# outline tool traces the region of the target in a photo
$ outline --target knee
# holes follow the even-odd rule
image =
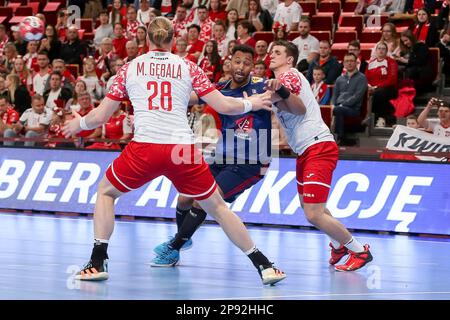
[[[318,225],[321,219],[324,212],[310,207],[306,205],[304,208],[305,215],[308,222],[313,225],[316,226]]]
[[[115,198],[113,199],[118,198],[121,194],[121,192],[114,187],[105,176],[100,182],[98,186],[97,195],[98,196],[105,196]]]
[[[177,207],[182,210],[187,210],[191,208],[194,202],[192,198],[187,197],[180,195],[178,198],[177,203]]]

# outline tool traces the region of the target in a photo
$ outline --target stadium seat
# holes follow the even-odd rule
[[[333,39],[333,43],[348,43],[358,38],[357,32],[355,31],[343,31],[337,30],[334,35]]]
[[[319,6],[318,13],[316,14],[325,13],[332,13],[333,15],[333,21],[339,21],[339,19],[341,12],[341,4],[340,0],[325,0],[321,1]]]
[[[310,34],[315,37],[320,41],[325,40],[331,41],[331,32],[329,31],[311,31]]]
[[[40,4],[39,2],[31,2],[27,5],[32,8],[33,15],[35,15],[39,12],[39,8]]]
[[[331,34],[333,31],[333,17],[331,16],[320,16],[316,15],[312,17],[311,24],[311,30],[314,31],[329,31]]]
[[[28,4],[28,0],[9,0],[9,4],[11,5],[12,4],[19,4],[19,6],[26,6]]]
[[[361,15],[347,14],[342,14],[340,19],[339,26],[338,30],[356,30],[358,33],[358,35],[361,34],[363,27],[363,18],[365,18]]]
[[[18,6],[15,11],[15,15],[20,16],[32,16],[33,14],[33,8],[29,6]]]
[[[289,31],[288,38],[286,38],[290,41],[291,41],[300,36],[300,35],[299,31],[291,31],[290,33]]]
[[[272,32],[270,31],[259,31],[253,33],[253,39],[254,37],[255,41],[262,40],[266,41],[269,45],[273,40],[274,36]]]
[[[323,121],[324,121],[326,125],[330,128],[331,126],[333,114],[333,106],[331,105],[320,105],[320,109]]]
[[[76,80],[77,79],[79,75],[79,65],[77,64],[66,64],[66,69],[70,71],[73,76],[74,76]]]
[[[361,34],[359,38],[360,42],[367,43],[376,43],[380,41],[382,34],[380,28],[365,28]]]
[[[54,2],[48,2],[45,6],[43,10],[45,12],[56,12],[63,6],[60,2],[56,2],[56,1]]]
[[[386,23],[387,23],[389,19],[388,16],[384,15],[372,15],[368,17],[365,23],[366,27],[375,28],[377,27],[380,28]]]
[[[10,7],[0,7],[0,17],[6,17],[8,21],[11,17],[12,19],[13,13],[13,9]]]
[[[317,10],[317,2],[315,1],[304,1],[306,2],[301,2],[301,6],[303,11],[303,15],[307,15],[310,17],[314,16],[316,14]]]
[[[343,9],[342,11],[347,13],[347,12],[351,13],[355,13],[354,12],[357,6],[358,2],[358,0],[347,0],[343,5]]]
[[[93,32],[93,23],[92,19],[76,19],[77,24],[79,21],[80,25],[80,29],[84,29],[86,33],[90,33]]]

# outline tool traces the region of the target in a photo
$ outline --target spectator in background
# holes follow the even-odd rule
[[[376,127],[385,127],[386,125],[392,125],[395,123],[394,108],[389,100],[396,98],[397,94],[396,88],[398,80],[398,67],[396,61],[387,56],[388,48],[387,44],[383,42],[379,42],[376,46],[377,57],[372,59],[369,63],[366,71],[366,75],[368,82],[369,95],[372,97],[372,111],[375,115],[376,123]]]
[[[226,21],[226,13],[225,11],[222,7],[221,1],[219,0],[210,0],[209,5],[209,18],[214,22],[218,22],[216,21],[220,20],[224,22]]]
[[[319,43],[318,39],[311,35],[310,36],[311,23],[309,18],[302,18],[299,23],[298,30],[300,34],[299,37],[295,38],[292,42],[298,47],[299,51],[299,56],[297,64],[297,69],[301,72],[307,71],[312,61],[316,60],[319,56]]]
[[[0,59],[3,55],[3,52],[6,45],[9,41],[9,38],[6,32],[6,29],[4,25],[2,24],[0,24]]]
[[[45,34],[40,44],[39,52],[44,51],[48,52],[48,57],[51,63],[54,59],[59,58],[60,53],[62,44],[57,35],[57,32],[54,26],[48,24],[45,30]]]
[[[48,80],[51,70],[49,66],[49,59],[46,51],[44,50],[38,54],[37,61],[38,66],[39,70],[36,73],[33,78],[33,86],[34,92],[40,95],[44,94],[46,84]]]
[[[184,58],[191,61],[195,63],[197,62],[197,58],[193,55],[188,53],[187,49],[188,45],[186,40],[182,38],[180,38],[176,40],[176,50],[175,54],[176,54],[182,58]]]
[[[80,110],[76,112],[82,117],[85,116],[94,109],[94,108],[91,101],[91,95],[86,91],[78,94],[78,102],[80,106]],[[97,137],[96,132],[95,134],[95,129],[91,129],[93,130],[83,130],[76,135],[76,137],[80,137],[88,139]]]
[[[271,14],[266,10],[261,8],[260,0],[249,0],[249,10],[245,17],[248,21],[253,26],[254,30],[259,31],[271,31],[272,27],[273,21]]]
[[[129,39],[134,39],[136,36],[137,29],[140,25],[140,24],[137,19],[137,12],[135,8],[131,6],[127,8],[127,14],[126,33],[126,37]]]
[[[96,129],[94,135],[103,139],[119,140],[126,141],[130,139],[132,135],[132,124],[130,119],[127,114],[118,108],[113,114],[107,123]],[[109,142],[96,142],[85,149],[92,149],[121,150],[121,146],[117,143]]]
[[[150,21],[150,10],[149,1],[147,0],[140,0],[140,5],[139,9],[137,13],[137,21],[143,26],[147,26]]]
[[[95,54],[96,58],[95,57],[96,71],[101,74],[101,78],[106,80],[109,79],[111,72],[111,62],[117,58],[113,51],[113,40],[107,37],[103,39],[101,43],[100,48]]]
[[[47,131],[51,116],[46,109],[45,106],[43,97],[37,94],[32,97],[31,108],[24,111],[17,123],[13,125],[11,129],[5,129],[3,136],[6,138],[13,138],[19,136],[23,132],[25,138],[35,138],[44,137]],[[24,145],[27,147],[34,146],[36,142],[34,141],[25,141]],[[4,146],[14,146],[14,141],[4,141]]]
[[[4,77],[0,76],[0,97],[7,97],[8,89],[6,88],[5,79]]]
[[[258,40],[256,43],[255,48],[255,62],[257,61],[261,61],[265,64],[266,68],[265,78],[270,78],[272,74],[272,72],[270,69],[270,56],[268,53],[268,45],[266,41],[262,40]]]
[[[232,9],[228,11],[227,15],[226,26],[227,26],[226,33],[226,37],[230,39],[236,39],[237,37],[237,25],[239,17],[238,15],[238,11],[236,9]]]
[[[269,12],[273,18],[274,17],[276,13],[277,5],[278,7],[279,1],[277,0],[260,0],[261,5],[262,9],[269,11]]]
[[[65,122],[67,115],[64,109],[56,107],[51,111],[51,119],[49,125],[47,134],[47,138],[52,139],[66,139],[62,132],[62,128]],[[60,142],[50,141],[45,144],[45,147],[49,148],[62,147],[74,147],[74,144],[69,142]]]
[[[86,83],[82,80],[77,80],[75,85],[74,90],[72,97],[67,102],[64,108],[66,112],[70,112],[74,111],[78,112],[80,110],[80,106],[78,102],[78,95],[83,92],[87,92],[87,87]]]
[[[109,14],[109,23],[114,26],[117,22],[122,24],[124,17],[126,17],[127,13],[127,9],[125,5],[123,5],[121,0],[113,0],[113,5],[111,10]]]
[[[86,83],[87,89],[86,91],[91,95],[91,102],[96,103],[104,97],[104,91],[103,84],[100,80],[95,70],[95,61],[93,57],[89,57],[84,59],[83,68],[83,76],[80,77],[79,80],[83,80]],[[137,44],[134,49],[137,54]]]
[[[345,118],[350,117],[356,117],[360,115],[363,101],[368,87],[367,77],[357,69],[357,57],[352,53],[347,53],[344,57],[344,66],[346,70],[345,74],[338,77],[336,81],[331,102],[333,106],[333,114],[335,118],[335,131],[339,145],[348,144],[348,140],[345,140]]]
[[[287,31],[296,30],[298,29],[298,24],[302,15],[302,9],[299,3],[293,0],[286,0],[277,6],[276,14],[275,12],[274,22],[278,22],[281,24],[287,25]]]
[[[401,75],[403,79],[410,79],[416,81],[420,79],[431,84],[433,80],[433,76],[431,66],[431,61],[428,48],[426,44],[422,42],[418,42],[411,30],[406,30],[401,35],[401,40],[402,56],[394,56],[394,58],[397,62],[399,66],[399,70],[402,70]]]
[[[27,43],[22,37],[22,36],[19,31],[19,26],[17,25],[11,27],[13,42],[16,47],[18,54],[18,55],[23,56],[26,54],[27,50]]]
[[[86,1],[80,0],[78,1],[85,2],[86,2],[84,12],[81,16],[85,19],[91,19],[95,21],[99,16],[101,11],[103,10],[103,7],[101,3],[101,0],[90,0]]]
[[[244,20],[238,23],[237,33],[238,37],[237,42],[235,43],[242,45],[247,45],[253,48],[255,48],[256,43],[255,39],[252,38],[250,34],[251,25],[248,21]]]
[[[222,72],[221,76],[218,81],[218,83],[221,83],[229,80],[232,78],[231,69],[231,60],[230,56],[226,56],[228,57],[224,59],[222,66]]]
[[[61,86],[62,76],[59,72],[53,71],[50,76],[50,87],[44,94],[45,103],[46,107],[51,110],[55,107],[60,107],[59,103],[60,103],[63,107],[72,96],[72,92],[68,89]],[[61,101],[61,103],[58,102]]]
[[[29,41],[27,45],[27,52],[23,58],[24,61],[27,68],[32,71],[38,71],[37,59],[38,55],[38,49],[39,45],[38,41]]]
[[[53,67],[52,71],[54,72],[58,72],[61,74],[62,78],[61,80],[62,86],[68,89],[72,92],[73,91],[76,80],[74,76],[72,74],[66,67],[64,61],[61,59],[54,59],[52,65]],[[50,82],[48,79],[44,90],[48,90],[50,87]]]
[[[226,28],[225,24],[222,20],[218,20],[214,25],[213,29],[213,33],[212,40],[216,41],[217,43],[219,55],[223,58],[227,53],[227,48],[229,40],[226,36],[225,32]]]
[[[227,3],[226,11],[229,11],[233,9],[237,11],[238,17],[239,19],[243,19],[247,13],[249,9],[248,5],[248,1],[244,0],[228,0],[228,5]]]
[[[331,43],[327,40],[322,40],[319,44],[319,57],[311,62],[309,66],[307,79],[311,83],[313,79],[313,71],[316,66],[320,66],[324,71],[326,75],[325,83],[330,85],[334,83],[338,76],[342,74],[343,66],[340,64],[335,56],[331,56]]]
[[[425,9],[421,9],[417,12],[416,19],[417,17],[417,22],[412,28],[413,33],[419,42],[423,42],[429,47],[435,47],[439,40],[438,30],[434,22],[430,21],[430,15]]]
[[[437,46],[440,50],[440,55],[443,60],[442,73],[446,75],[446,76],[450,75],[450,34],[448,34],[444,29],[442,32],[441,39]]]
[[[11,105],[13,105],[15,110],[21,114],[28,108],[30,107],[31,103],[31,97],[28,90],[27,90],[26,86],[21,84],[19,76],[15,74],[10,74],[6,76],[5,85],[8,91],[7,95],[7,99]]]
[[[348,49],[348,53],[353,53],[357,58],[357,68],[361,73],[365,74],[366,69],[367,69],[368,62],[362,58],[361,53],[361,49],[359,40],[354,40],[350,42],[349,41]],[[345,70],[345,65],[344,67],[344,72]]]
[[[56,35],[61,42],[65,42],[66,40],[67,26],[68,13],[67,9],[64,8],[58,11],[57,20],[55,27],[56,31]]]
[[[206,74],[211,82],[217,82],[220,76],[221,69],[220,62],[221,58],[218,52],[217,44],[214,40],[210,40],[205,44],[203,52],[199,59],[199,66]]]
[[[424,109],[419,116],[418,119],[419,124],[427,131],[432,132],[434,135],[445,138],[450,138],[450,108],[449,104],[443,101],[436,98],[432,98]],[[438,119],[428,119],[428,116],[432,108],[436,107],[437,109]]]
[[[311,88],[313,92],[315,98],[319,105],[328,105],[330,101],[331,97],[331,93],[329,88],[328,86],[324,81],[326,76],[324,71],[320,66],[316,66],[313,70],[313,83],[311,84]]]
[[[16,46],[12,43],[10,42],[5,45],[4,52],[2,59],[0,63],[0,74],[6,75],[11,73],[11,72],[13,68],[14,61],[17,56],[17,51]]]
[[[408,115],[406,119],[406,126],[410,128],[417,129],[421,129],[421,127],[418,121],[418,117],[415,115]],[[422,129],[423,131],[423,128]]]
[[[270,71],[265,62],[261,60],[259,60],[255,62],[254,67],[253,74],[255,77],[259,77],[264,79],[268,79],[267,74],[268,71]]]
[[[387,8],[392,5],[392,4],[394,0],[360,0],[359,1],[355,10],[355,14],[360,15],[365,15],[374,14],[376,13],[372,10],[373,11],[368,11],[368,10],[371,6],[372,8],[377,7],[377,9],[376,14],[380,14],[386,12]]]
[[[399,55],[400,51],[400,38],[398,34],[397,33],[395,25],[392,23],[385,23],[382,28],[382,35],[380,41],[386,43],[388,46],[388,51],[387,56],[393,58],[391,57],[395,56]],[[376,53],[376,45],[372,50],[371,55],[371,59],[376,58],[377,54]]]
[[[236,44],[236,40],[231,40],[228,42],[227,53],[225,58],[231,57],[232,53],[232,51],[234,47]]]
[[[131,61],[137,57],[139,55],[138,51],[138,46],[135,40],[129,40],[126,44],[127,58],[126,56],[125,63],[127,63]]]
[[[114,51],[114,53],[120,57],[120,58],[125,59],[127,55],[126,50],[126,44],[128,40],[124,36],[123,31],[123,27],[121,23],[116,23],[114,26],[114,39],[112,40]]]
[[[19,77],[21,85],[25,85],[30,94],[33,93],[32,82],[32,72],[27,68],[23,59],[21,56],[17,56],[15,60],[14,59],[13,69],[11,73],[13,74],[17,74]]]
[[[197,9],[198,16],[200,29],[199,40],[203,42],[206,42],[211,39],[212,35],[212,30],[214,25],[214,21],[209,18],[208,14],[208,10],[206,6],[202,5],[199,5]]]
[[[113,83],[113,82],[117,75],[118,70],[125,64],[123,60],[119,58],[117,59],[116,59],[112,65],[113,65],[112,71],[112,75],[109,79],[106,85],[106,92],[109,92],[109,89]],[[82,91],[86,91],[86,87],[85,89]]]
[[[99,27],[95,29],[94,43],[96,47],[100,46],[104,38],[112,38],[114,34],[113,30],[113,26],[109,23],[108,11],[104,10],[100,13],[99,19],[100,23]]]
[[[6,97],[4,96],[0,96],[0,134],[3,138],[4,132],[8,129],[13,129],[14,124],[16,124],[19,120],[20,116],[18,112],[10,105]]]
[[[174,37],[177,39],[186,35],[187,33],[187,24],[188,22],[186,18],[187,18],[187,7],[184,5],[179,5],[176,10],[176,15],[172,22],[174,30]]]
[[[78,32],[75,26],[70,26],[67,32],[67,40],[61,47],[60,58],[64,60],[66,64],[78,64],[81,69],[83,59],[87,56],[87,50],[84,44],[80,40],[78,36]]]
[[[199,58],[203,50],[204,44],[205,43],[199,40],[200,28],[197,24],[192,24],[187,28],[188,32],[188,47],[187,49],[189,54],[193,56],[197,59]]]
[[[138,47],[138,55],[141,55],[147,53],[149,50],[147,39],[147,29],[143,26],[139,26],[136,33],[136,43]]]

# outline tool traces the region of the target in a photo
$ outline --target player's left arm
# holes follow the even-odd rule
[[[290,92],[278,79],[270,79],[266,81],[266,89],[273,92],[272,97],[272,102],[281,110],[294,114],[298,115],[302,115],[306,113],[306,107],[302,100],[299,96],[295,94]]]

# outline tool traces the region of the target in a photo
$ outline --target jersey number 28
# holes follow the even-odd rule
[[[172,102],[171,83],[167,81],[162,81],[164,82],[159,83],[155,81],[149,81],[147,84],[147,88],[151,93],[148,99],[149,103],[149,110],[158,110],[160,108],[166,111],[172,111]],[[159,101],[155,101],[159,97]]]

